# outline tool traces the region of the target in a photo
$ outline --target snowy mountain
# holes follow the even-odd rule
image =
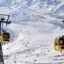
[[[58,19],[60,20],[64,18],[63,14],[64,14],[63,7],[64,6],[64,2],[59,0],[56,1],[56,0],[53,1],[52,0],[32,0],[31,2],[30,0],[24,0],[22,1],[21,0],[13,6],[12,6],[10,8],[12,12],[10,12],[11,16],[13,17],[13,19],[15,18],[17,18],[16,20],[13,20],[13,21],[16,21],[17,20],[17,21],[20,20],[22,22],[27,20],[27,21],[37,21],[39,19],[40,21],[42,21],[42,19],[45,19],[45,20],[51,20],[51,19],[54,19],[55,20],[55,19],[58,20]],[[24,3],[22,4],[22,3]],[[29,6],[28,5],[29,5]],[[50,18],[50,19],[49,19]],[[40,19],[41,19],[41,20]]]
[[[52,18],[58,18],[59,19],[60,18],[60,19],[63,19],[63,13],[64,13],[63,8],[64,7],[64,1],[61,0],[15,0],[14,1],[12,0],[10,1],[10,0],[2,0],[0,4],[0,9],[4,9],[5,10],[7,9],[10,15],[14,18],[16,17],[17,19],[16,20],[20,19],[22,21],[23,21],[22,19],[31,21],[30,20],[35,20],[35,18],[37,19],[37,18],[40,18],[41,17],[41,18],[43,17],[46,18],[47,15],[49,15],[49,17],[52,16]],[[31,19],[28,18],[30,17]],[[44,15],[46,16],[44,17]],[[25,19],[26,17],[27,19]],[[21,18],[18,18],[21,17]],[[38,17],[36,18],[36,17]],[[8,9],[9,9],[9,10]],[[35,17],[34,16],[35,16]],[[34,18],[33,17],[34,17]]]
[[[7,31],[9,31],[11,35],[11,39],[8,45],[3,45],[4,62],[6,64],[28,64],[41,63],[45,64],[43,63],[59,64],[57,63],[62,62],[64,61],[62,56],[60,57],[54,57],[58,55],[63,55],[63,53],[58,52],[54,50],[54,42],[55,38],[60,36],[64,35],[64,26],[62,22],[60,21],[62,21],[64,17],[63,13],[64,15],[64,1],[62,0],[0,0],[0,13],[6,14],[10,14],[11,18],[10,16],[10,20],[13,22],[7,27]],[[4,29],[6,29],[5,27]]]

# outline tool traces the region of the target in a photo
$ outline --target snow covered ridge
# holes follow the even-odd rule
[[[54,0],[54,1],[53,0],[32,0],[31,2],[30,0],[23,0],[23,2],[20,0],[20,2],[17,2],[16,4],[10,7],[11,10],[13,11],[10,13],[14,20],[14,18],[17,18],[16,20],[18,21],[24,21],[27,20],[27,21],[37,21],[38,20],[39,21],[39,20],[42,21],[43,18],[45,18],[45,20],[50,20],[52,16],[52,20],[56,18],[56,19],[63,19],[64,18],[64,15],[63,14],[64,14],[64,11],[63,10],[64,10],[64,2],[60,0]],[[17,3],[19,3],[18,5]],[[19,20],[18,20],[19,17]],[[51,3],[53,3],[51,4]],[[23,3],[23,4],[22,3]],[[30,4],[29,4],[30,3]],[[29,5],[29,6],[28,6]],[[26,10],[26,11],[25,10]],[[21,18],[21,19],[20,19]],[[41,19],[41,20],[40,19]],[[15,21],[15,20],[14,21]]]
[[[64,1],[60,0],[10,0],[12,1],[8,0],[0,0],[0,7],[4,7],[11,8],[17,10],[22,8],[26,8],[24,7],[37,10],[44,13],[44,12],[47,13],[51,13],[55,12],[61,7],[63,7],[64,3]]]

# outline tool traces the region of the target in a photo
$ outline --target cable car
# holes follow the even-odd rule
[[[12,22],[10,20],[9,22],[10,15],[1,14],[0,15],[2,15],[2,18],[0,20],[0,42],[5,43],[3,44],[8,44],[8,43],[10,40],[10,33],[9,33],[5,31],[3,31],[3,24],[6,24],[6,26]],[[6,18],[7,16],[7,20]]]
[[[10,34],[8,32],[4,32],[0,35],[0,39],[4,44],[8,44],[8,43],[10,40]]]
[[[64,36],[60,37],[55,39],[54,47],[56,51],[64,51]]]

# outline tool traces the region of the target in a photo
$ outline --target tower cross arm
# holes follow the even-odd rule
[[[12,21],[5,22],[7,21],[0,21],[2,23],[10,24],[11,22]]]

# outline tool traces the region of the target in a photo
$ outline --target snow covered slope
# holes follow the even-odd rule
[[[11,64],[11,63],[14,64],[19,64],[17,63],[21,64],[25,64],[28,63],[26,64],[37,63],[53,63],[58,61],[53,61],[56,59],[58,59],[53,56],[59,55],[63,55],[59,52],[56,52],[54,49],[54,39],[59,36],[63,35],[63,29],[62,29],[59,27],[49,23],[45,22],[41,23],[43,22],[34,22],[36,23],[33,22],[31,23],[27,25],[21,25],[13,23],[14,24],[9,25],[8,30],[9,28],[11,32],[12,30],[17,35],[14,40],[7,45],[3,45],[3,49],[4,55],[5,64],[8,64],[6,63]],[[44,59],[44,61],[41,60]],[[11,28],[12,27],[14,28]]]
[[[64,17],[63,13],[64,15],[64,8],[63,10],[64,2],[63,0],[1,0],[0,3],[0,12],[6,14],[10,14],[11,16],[10,20],[12,21],[12,24],[7,27],[9,32],[10,32],[11,36],[11,40],[9,44],[7,45],[3,45],[4,60],[5,64],[25,64],[44,63],[42,64],[46,63],[57,64],[58,62],[62,62],[62,64],[64,60],[63,57],[63,53],[58,52],[54,50],[54,42],[55,38],[60,36],[64,35],[64,26],[61,21],[62,21]],[[61,57],[56,57],[59,55]],[[4,29],[6,29],[5,27]]]

